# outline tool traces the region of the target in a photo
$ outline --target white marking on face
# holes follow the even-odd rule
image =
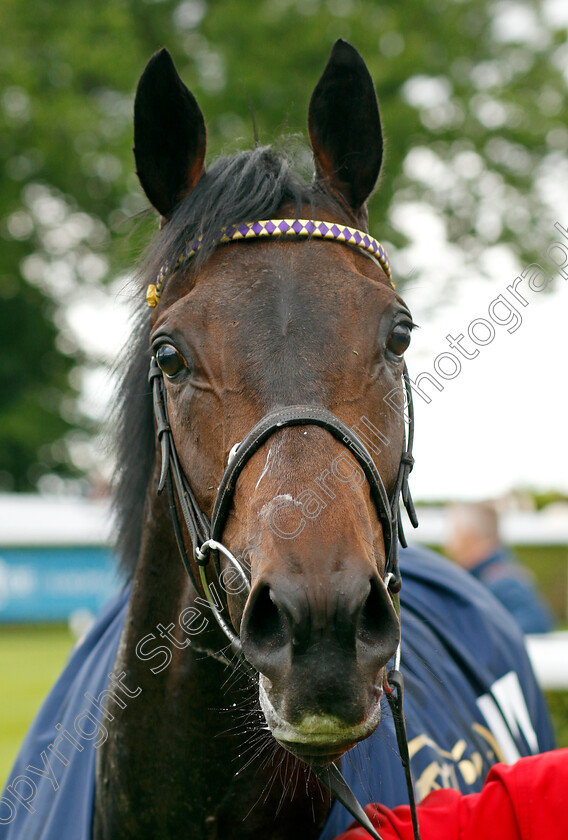
[[[255,486],[255,492],[267,471],[268,470],[269,462],[271,455],[272,450],[273,449],[269,448],[264,468]]]
[[[273,507],[278,507],[282,501],[293,502],[291,503],[297,504],[290,493],[278,495],[272,498],[262,506],[259,516],[263,519],[270,521]]]

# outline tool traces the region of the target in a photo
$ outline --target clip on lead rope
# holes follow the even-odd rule
[[[402,673],[395,667],[385,677],[386,696],[392,713],[400,757],[404,772],[412,820],[414,840],[420,840],[420,835],[414,791],[411,772],[410,759],[405,721],[403,707],[404,682]]]

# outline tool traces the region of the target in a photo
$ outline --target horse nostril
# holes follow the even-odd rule
[[[253,594],[252,599],[246,607],[241,628],[241,634],[245,655],[255,668],[269,677],[274,667],[278,667],[281,663],[279,654],[285,653],[290,641],[289,623],[286,614],[275,602],[269,585],[261,584]]]
[[[263,585],[258,595],[251,616],[250,614],[248,625],[248,631],[257,637],[261,637],[270,642],[276,646],[280,646],[286,643],[287,636],[281,611],[272,599],[272,594],[269,586]]]
[[[367,597],[359,615],[357,630],[358,641],[364,645],[386,652],[392,655],[396,649],[398,643],[399,631],[398,620],[388,594],[380,585],[378,580],[373,577],[370,581],[370,591]]]

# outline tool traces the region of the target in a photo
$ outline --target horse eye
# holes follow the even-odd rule
[[[410,344],[411,334],[410,328],[406,325],[402,324],[398,324],[393,329],[387,341],[387,349],[398,356],[402,356]]]
[[[187,366],[184,358],[178,350],[173,346],[169,344],[163,344],[156,350],[155,357],[158,365],[164,374],[169,377],[174,376]]]

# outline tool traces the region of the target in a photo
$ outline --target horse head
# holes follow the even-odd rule
[[[285,158],[261,146],[205,168],[206,130],[200,107],[180,79],[166,50],[152,57],[139,83],[135,108],[135,155],[140,182],[163,223],[151,270],[161,278],[153,288],[150,345],[158,370],[171,438],[198,510],[214,518],[217,489],[240,444],[264,417],[285,417],[288,406],[301,407],[319,417],[333,416],[331,429],[323,422],[274,423],[268,435],[251,447],[233,484],[218,538],[238,561],[250,584],[246,586],[222,551],[205,567],[209,582],[223,585],[229,624],[250,666],[259,674],[259,701],[274,739],[311,765],[326,765],[374,730],[378,724],[385,666],[398,648],[399,624],[385,576],[397,529],[385,507],[400,490],[400,463],[404,445],[404,417],[392,407],[401,404],[403,364],[412,326],[411,314],[392,286],[385,259],[373,259],[359,247],[314,236],[246,237],[240,242],[219,242],[226,228],[268,220],[316,220],[365,234],[367,222],[366,201],[377,181],[384,151],[375,87],[363,60],[351,46],[338,40],[310,100],[308,124],[315,165],[314,182],[309,186],[293,175]],[[200,578],[178,493],[175,497],[181,540],[198,582]],[[377,470],[385,502],[378,505],[368,475]],[[166,455],[157,449],[153,493]],[[189,259],[187,248],[194,238],[198,243]]]

